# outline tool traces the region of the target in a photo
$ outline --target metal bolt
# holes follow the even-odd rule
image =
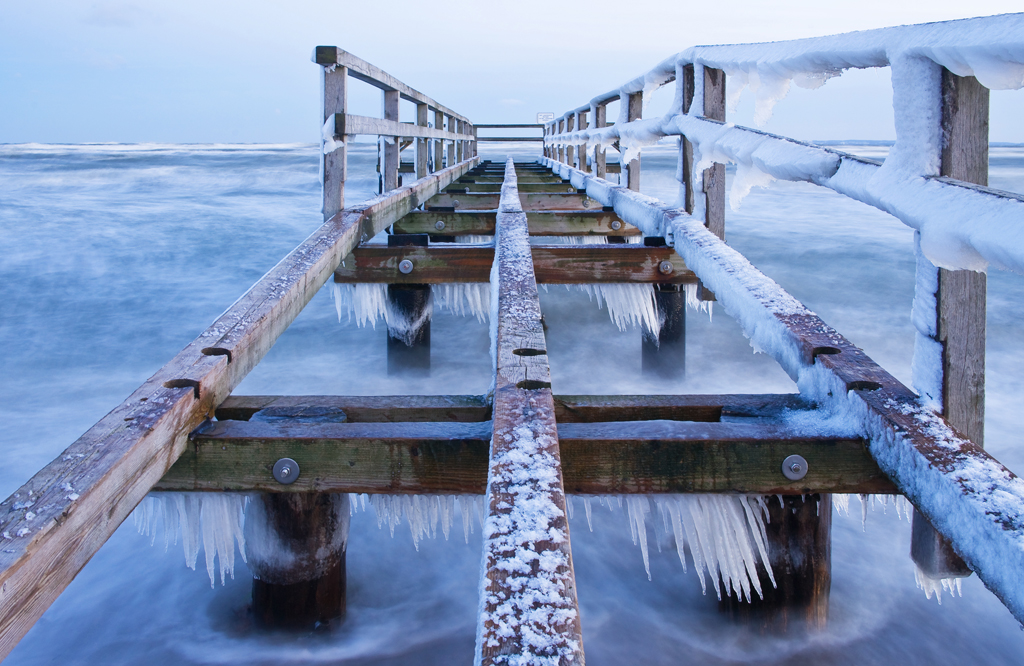
[[[573,187],[569,187],[567,190],[568,193],[574,193],[575,191]]]
[[[282,458],[276,462],[273,468],[273,477],[280,483],[286,485],[293,483],[298,478],[300,471],[299,465],[292,458]]]
[[[659,264],[659,272],[663,274],[668,275],[674,271],[674,267],[670,261],[664,261]]]
[[[413,262],[407,259],[403,259],[399,264],[399,271],[404,274],[408,274],[412,272],[414,267]]]
[[[612,230],[617,230],[621,229],[622,225],[622,224],[619,220],[615,220],[611,222],[611,226]]]
[[[444,229],[446,225],[444,221],[440,220],[439,220],[434,224],[435,228],[439,231]]]
[[[458,200],[453,200],[453,207],[457,208],[458,207],[460,206],[460,201]]]
[[[584,196],[582,200],[582,204],[584,208],[589,208],[591,204],[591,200],[588,197]]]
[[[808,469],[808,465],[806,460],[801,455],[789,455],[783,462],[782,467],[782,472],[786,478],[795,481],[802,479],[806,476]]]
[[[470,192],[470,188],[469,187],[465,187],[467,188],[464,188],[464,192],[467,194],[471,193]]]

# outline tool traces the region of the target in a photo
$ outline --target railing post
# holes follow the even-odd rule
[[[478,155],[477,136],[477,129],[475,125],[470,125],[470,129],[472,134],[470,157],[475,157]]]
[[[343,134],[344,128],[335,127],[335,135],[341,134],[342,144],[334,150],[322,156],[323,164],[323,213],[325,222],[344,208],[344,186],[347,175],[347,137]],[[341,114],[342,119],[347,112],[347,90],[348,68],[343,66],[336,66],[332,69],[324,67],[324,92],[323,125],[334,117],[336,123],[337,114]]]
[[[566,148],[566,163],[570,166],[575,168],[575,153],[574,146],[568,145]],[[575,114],[568,114],[566,118],[566,133],[573,132],[574,128]]]
[[[605,150],[600,145],[595,146],[594,172],[597,177],[602,179],[606,178],[607,172]],[[595,107],[594,127],[598,129],[603,128],[607,126],[607,110],[605,105],[602,104]]]
[[[385,192],[398,188],[398,174],[400,154],[400,137],[390,137],[390,141],[385,137],[383,172],[383,188]],[[399,92],[395,90],[383,91],[384,119],[399,122]]]
[[[685,135],[680,135],[679,140],[679,172],[681,176],[681,198],[685,211],[692,214],[694,210],[694,179],[693,175],[694,161],[693,145]],[[677,86],[681,87],[682,113],[689,115],[694,95],[694,68],[692,64],[676,67]]]
[[[290,629],[308,631],[344,617],[346,612],[346,580],[345,559],[349,525],[349,498],[347,494],[307,493],[262,493],[256,495],[246,508],[245,525],[247,548],[247,564],[254,576],[252,590],[252,612],[256,625],[266,629]]]
[[[453,139],[446,141],[447,155],[445,166],[448,167],[453,166],[456,162],[456,141]],[[457,130],[457,122],[454,116],[448,115],[447,118],[447,131],[454,134]]]
[[[942,346],[942,411],[949,424],[980,447],[984,444],[985,384],[985,361],[987,282],[985,273],[963,270],[938,269],[935,321],[936,341]],[[989,90],[980,84],[975,77],[960,77],[943,68],[941,91],[941,126],[943,142],[940,159],[940,175],[980,185],[988,185],[989,129]],[[971,571],[943,537],[938,534],[922,514],[915,512],[913,520],[911,556],[923,573],[935,579],[970,576]],[[927,262],[927,258],[919,257],[918,262]],[[935,270],[930,264],[924,270]]]
[[[558,155],[557,160],[562,163],[565,163],[565,155],[566,153],[564,145],[559,145],[557,149],[558,151]],[[565,129],[565,117],[558,119],[558,134],[560,135],[564,133]]]
[[[590,173],[591,169],[589,167],[587,159],[588,143],[582,143],[578,150],[578,166],[579,170]],[[577,125],[579,130],[583,130],[588,129],[588,121],[587,117],[588,111],[582,111],[577,113]]]
[[[433,170],[436,171],[443,169],[444,151],[444,141],[440,139],[434,139],[433,142],[434,157],[433,162]],[[444,113],[439,110],[435,110],[434,115],[434,128],[440,130],[444,131]]]
[[[417,179],[425,177],[428,172],[429,139],[420,138],[416,140],[416,175]],[[423,127],[428,127],[428,104],[417,104],[417,125]]]
[[[703,172],[703,186],[705,197],[705,225],[710,231],[723,240],[725,239],[725,165],[716,163]],[[723,70],[704,67],[704,84],[703,88],[704,104],[704,117],[714,120],[725,121],[726,115],[726,77]]]
[[[640,191],[640,156],[638,156],[627,164],[620,165],[620,168],[625,168],[627,171],[626,184],[628,189],[635,191]],[[628,104],[627,113],[627,122],[631,122],[642,118],[643,97],[643,92],[630,93],[627,100],[623,100]]]

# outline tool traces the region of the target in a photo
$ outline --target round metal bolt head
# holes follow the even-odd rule
[[[574,193],[575,191],[576,190],[572,187],[569,187],[567,190],[568,193]]]
[[[610,226],[612,230],[617,230],[621,229],[622,225],[621,221],[615,220],[613,221],[612,221]]]
[[[582,201],[582,204],[584,208],[589,208],[591,204],[591,200],[587,197],[585,196]]]
[[[460,201],[458,200],[453,200],[453,207],[457,208],[458,207],[460,206]]]
[[[446,225],[445,226],[445,221],[439,220],[435,223],[435,229],[439,230],[439,231],[444,229]]]
[[[664,261],[659,264],[659,272],[666,275],[673,273],[674,267],[670,261]]]
[[[273,468],[273,477],[280,483],[286,485],[293,483],[298,477],[300,472],[299,465],[292,458],[282,458],[276,462]]]
[[[786,478],[795,481],[802,479],[806,476],[808,469],[808,463],[801,455],[790,455],[783,461],[782,468],[782,472]]]
[[[399,264],[399,271],[404,274],[408,274],[412,272],[414,267],[413,262],[407,259],[403,259]]]

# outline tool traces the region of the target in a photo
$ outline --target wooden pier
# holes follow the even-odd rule
[[[596,131],[615,130],[624,145],[632,128],[643,128],[643,81],[630,83],[544,125],[478,125],[340,48],[320,46],[314,58],[324,71],[323,224],[165,366],[0,506],[5,547],[0,555],[0,655],[6,655],[149,491],[256,492],[260,520],[287,539],[302,564],[285,571],[258,562],[252,609],[262,626],[283,627],[329,622],[344,616],[348,493],[485,494],[484,557],[476,663],[584,663],[584,637],[574,576],[565,494],[722,493],[783,496],[770,510],[769,549],[774,580],[760,570],[771,625],[782,628],[798,616],[814,627],[827,622],[830,561],[830,493],[903,494],[916,506],[913,558],[936,577],[977,574],[1019,620],[1024,620],[1021,589],[1024,492],[1018,478],[983,450],[985,274],[940,270],[935,340],[942,345],[943,402],[940,414],[726,245],[725,166],[717,161],[697,175],[699,131],[724,128],[726,77],[712,56],[659,71],[660,82],[678,85],[678,130],[684,206],[677,209],[640,194],[640,159],[623,162],[618,183]],[[433,284],[490,283],[494,389],[486,395],[386,396],[245,396],[232,393],[319,289],[330,281],[383,284],[413,325],[394,345],[394,369],[429,368],[429,289]],[[685,291],[719,303],[752,335],[771,335],[767,350],[801,386],[801,395],[562,395],[550,374],[537,284],[653,284],[663,327],[646,335],[644,363],[652,372],[681,370],[685,347]],[[942,70],[940,129],[947,138],[936,183],[964,192],[962,205],[1016,196],[987,189],[987,93],[977,80]],[[346,203],[347,142],[357,134],[383,137],[381,195],[353,206]],[[517,137],[480,137],[478,129],[541,129],[544,155],[534,162],[480,160],[477,142],[525,140]],[[864,426],[855,438],[809,434],[781,416],[795,412],[832,413],[838,408],[858,414]],[[346,112],[350,76],[382,90],[384,118],[367,118]],[[858,158],[806,145],[843,168],[879,168]],[[601,236],[609,242],[585,246],[542,242],[558,236]],[[399,187],[402,150],[414,152],[412,183]],[[800,511],[793,497],[817,494],[821,512]],[[959,473],[966,466],[987,471],[985,488]],[[399,118],[400,98],[417,105],[412,123]],[[609,123],[605,106],[617,99],[624,108],[617,123]],[[281,480],[281,461],[298,466],[297,477]],[[468,235],[494,237],[489,244],[451,242]],[[390,243],[367,243],[386,231]]]

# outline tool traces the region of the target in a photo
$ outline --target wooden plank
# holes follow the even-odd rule
[[[643,92],[629,93],[621,103],[627,104],[627,122],[632,122],[641,119],[642,115],[643,101]],[[626,166],[626,185],[628,189],[639,192],[640,188],[640,171],[641,165],[639,153],[637,157],[630,161]]]
[[[569,183],[559,182],[537,182],[520,184],[521,194],[534,193],[569,194],[575,194],[579,191]],[[446,188],[445,193],[453,194],[492,193],[500,193],[502,183],[484,182],[465,182],[461,180]]]
[[[248,421],[256,412],[264,410],[278,418],[307,418],[341,412],[346,416],[346,422],[476,422],[490,420],[491,406],[483,396],[463,395],[424,396],[420,395],[382,396],[238,396],[232,395],[216,408],[215,415],[218,420]]]
[[[482,142],[540,142],[544,141],[543,137],[479,137],[475,140]]]
[[[526,216],[520,204],[512,159],[506,163],[507,179],[497,223],[497,250],[494,263],[498,301],[492,330],[497,352],[492,450],[488,469],[487,514],[484,530],[484,571],[478,620],[476,663],[485,666],[506,663],[509,654],[526,663],[556,663],[566,666],[584,665],[582,639],[560,463],[559,446],[536,280],[533,273]]]
[[[344,186],[347,175],[347,141],[343,129],[339,132],[336,127],[335,138],[340,141],[340,145],[332,151],[322,156],[323,162],[323,218],[326,222],[344,207]],[[322,123],[326,123],[331,118],[347,112],[347,87],[348,71],[346,67],[342,66],[324,74],[324,102]]]
[[[377,232],[469,170],[475,159],[335,215],[274,267],[197,338],[119,405],[0,505],[0,531],[10,534],[0,555],[0,658],[6,655],[187,447],[188,433],[204,421],[265,354],[310,299],[317,293],[340,261],[359,242],[361,233]]]
[[[479,129],[511,129],[515,128],[520,129],[544,129],[546,125],[540,124],[478,124],[474,125]]]
[[[444,140],[465,139],[464,135],[457,132],[447,131],[414,124],[401,122],[393,118],[378,118],[338,113],[335,117],[336,134],[359,135],[370,135],[396,137],[406,139],[440,139]]]
[[[400,158],[399,137],[394,137],[392,141],[384,140],[383,155],[383,189],[386,193],[398,187],[398,169]],[[387,91],[383,91],[383,102],[384,120],[399,126],[399,114],[400,108],[398,91]],[[345,124],[348,133],[348,122],[346,119]]]
[[[696,278],[671,247],[651,247],[628,244],[605,245],[532,245],[533,265],[538,282],[548,284],[620,283],[654,283],[673,284],[696,283]],[[389,247],[378,245],[363,245],[355,249],[335,271],[335,283],[431,284],[459,282],[488,282],[495,250],[493,246],[442,243],[424,247]],[[413,270],[402,274],[398,265],[404,260],[412,261]],[[671,272],[665,273],[664,261],[672,265]]]
[[[637,228],[623,222],[613,211],[595,210],[593,211],[531,212],[528,218],[530,236],[605,235],[636,236],[642,234]],[[496,211],[443,212],[439,211],[414,211],[394,224],[394,233],[421,233],[451,235],[494,235]],[[616,221],[620,224],[617,229],[612,226]],[[442,222],[444,226],[438,230],[438,222]]]
[[[268,492],[483,493],[485,485],[491,422],[451,423],[390,423],[386,422],[305,424],[284,422],[216,421],[197,431],[188,449],[160,481],[157,490],[259,491]],[[298,463],[301,472],[293,484],[285,486],[274,480],[272,472],[275,462],[287,456]]]
[[[595,147],[595,156],[594,175],[599,178],[604,179],[608,173],[607,169],[606,154],[602,146],[599,145]],[[595,108],[594,126],[599,129],[607,126],[607,110],[606,106],[602,104],[598,104]]]
[[[425,493],[484,493],[486,484],[487,452],[491,435],[491,422],[390,422],[394,416],[444,414],[442,408],[366,411],[375,421],[347,423],[302,423],[302,418],[322,418],[325,411],[316,407],[327,399],[305,397],[306,404],[284,405],[272,412],[273,422],[220,420],[203,427],[194,435],[186,451],[153,489],[167,491],[316,492]],[[557,432],[567,492],[589,494],[676,493],[680,492],[790,494],[813,492],[891,493],[896,490],[867,452],[865,441],[857,438],[809,437],[786,426],[754,417],[748,422],[649,421],[558,423]],[[299,462],[300,478],[292,485],[278,484],[271,475],[274,463],[285,456]],[[808,476],[796,483],[781,474],[782,460],[795,452],[808,460]],[[554,414],[566,413],[564,399],[554,398]],[[771,396],[747,396],[752,400]]]
[[[427,138],[417,138],[416,143],[416,174],[417,178],[421,178],[427,175],[428,171],[428,164],[429,142]],[[417,126],[426,128],[428,124],[428,106],[425,104],[417,104]]]
[[[529,212],[540,210],[593,210],[603,207],[600,203],[583,194],[522,193],[520,197],[524,210]],[[429,202],[427,206],[446,207],[452,207],[462,210],[493,210],[497,208],[500,197],[497,193],[471,193],[469,194],[440,194]]]
[[[560,424],[573,423],[623,421],[672,420],[718,422],[723,417],[776,417],[784,410],[810,409],[810,405],[797,394],[738,394],[732,395],[695,394],[691,395],[624,395],[586,396],[554,395],[556,421]]]
[[[335,46],[316,46],[314,53],[314,59],[317,64],[326,67],[334,65],[343,66],[348,68],[350,76],[367,83],[384,91],[398,91],[402,99],[416,103],[426,103],[429,107],[464,120],[465,118],[423,94],[413,89],[377,67]]]

